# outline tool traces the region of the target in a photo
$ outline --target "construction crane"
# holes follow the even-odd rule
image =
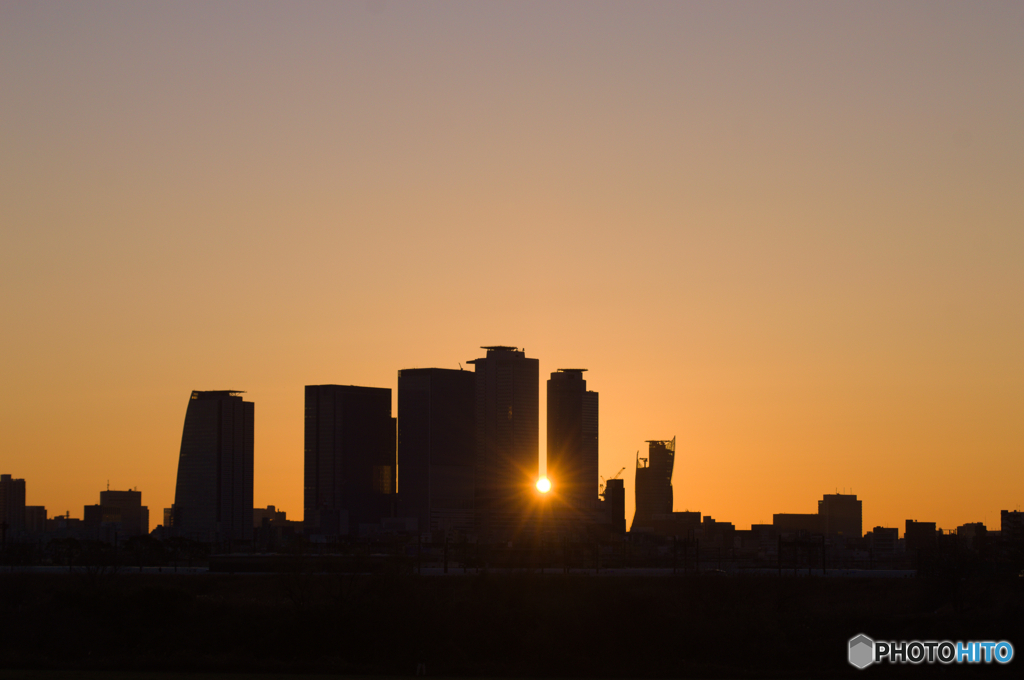
[[[606,486],[605,478],[601,475],[599,475],[600,482],[599,487],[599,497],[603,497]],[[619,479],[621,474],[627,468],[623,467],[610,479]]]

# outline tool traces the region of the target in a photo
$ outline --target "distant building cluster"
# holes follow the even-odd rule
[[[599,430],[598,393],[588,390],[583,368],[558,369],[548,379],[548,493],[539,491],[539,362],[515,346],[489,346],[484,357],[469,361],[475,370],[433,368],[405,369],[398,372],[398,415],[391,415],[392,393],[389,388],[343,385],[309,385],[305,387],[303,520],[274,533],[287,522],[282,513],[252,509],[253,407],[238,391],[193,392],[186,412],[174,505],[165,512],[164,534],[217,544],[251,541],[243,527],[255,527],[258,543],[271,543],[299,533],[313,543],[394,533],[416,533],[434,540],[449,539],[504,543],[550,534],[625,533],[625,489],[622,480],[611,479],[604,495],[599,487]]]
[[[398,370],[397,414],[393,415],[390,388],[326,384],[305,386],[303,521],[288,520],[283,509],[253,507],[255,406],[235,390],[193,391],[189,397],[181,439],[174,499],[152,536],[233,551],[276,551],[296,543],[335,544],[393,535],[417,536],[417,541],[506,546],[537,545],[557,539],[579,543],[608,541],[646,546],[648,556],[716,554],[717,559],[781,565],[793,562],[899,565],[944,547],[984,554],[994,545],[1024,542],[1020,511],[1003,510],[998,532],[977,521],[944,533],[934,522],[907,520],[903,529],[877,526],[864,533],[863,502],[851,493],[824,494],[815,513],[775,513],[771,524],[755,524],[745,531],[696,511],[676,511],[673,484],[677,440],[649,440],[645,454],[636,453],[635,512],[627,531],[625,512],[626,486],[620,472],[605,481],[599,474],[599,394],[587,389],[586,368],[560,368],[547,378],[547,488],[539,477],[539,362],[515,346],[488,346],[485,356],[468,362],[474,369],[419,368]],[[85,506],[81,519],[66,514],[49,517],[44,507],[26,505],[26,480],[0,475],[0,526],[4,543],[63,538],[115,544],[150,535],[149,511],[139,490],[101,490],[98,504]]]
[[[1,474],[0,479],[0,528],[3,532],[5,542],[9,536],[13,539],[46,535],[53,537],[71,537],[97,540],[111,543],[149,534],[149,509],[141,504],[141,492],[134,490],[119,491],[107,489],[99,493],[99,504],[83,506],[83,518],[71,518],[70,513],[49,518],[45,506],[26,506],[26,483],[24,479],[15,479],[9,474]]]

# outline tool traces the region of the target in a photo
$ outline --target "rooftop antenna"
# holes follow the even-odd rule
[[[109,478],[107,481],[106,488],[108,492],[109,490]]]
[[[462,364],[461,366],[461,362],[459,362],[460,371],[464,370],[463,369]]]

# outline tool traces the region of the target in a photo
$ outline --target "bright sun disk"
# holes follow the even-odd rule
[[[551,485],[550,481],[546,477],[542,477],[537,481],[536,486],[538,490],[542,493],[546,493],[550,491]]]

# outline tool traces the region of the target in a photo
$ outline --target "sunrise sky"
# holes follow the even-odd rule
[[[634,456],[647,439],[678,438],[674,504],[746,528],[779,512],[815,512],[822,494],[851,489],[864,501],[864,529],[926,519],[948,529],[977,520],[999,529],[999,511],[1024,504],[1024,6],[1019,2],[774,2],[654,3],[450,2],[248,3],[2,3],[0,12],[0,471],[27,479],[27,503],[79,517],[104,487],[140,489],[154,527],[172,502],[182,426],[190,390],[239,389],[255,404],[255,505],[275,505],[302,519],[303,385],[334,383],[396,388],[399,368],[464,366],[490,344],[516,345],[540,361],[542,382],[559,367],[586,367],[589,387],[600,392],[600,470],[606,478],[626,466],[627,520],[633,519]],[[546,397],[541,393],[541,458]]]

